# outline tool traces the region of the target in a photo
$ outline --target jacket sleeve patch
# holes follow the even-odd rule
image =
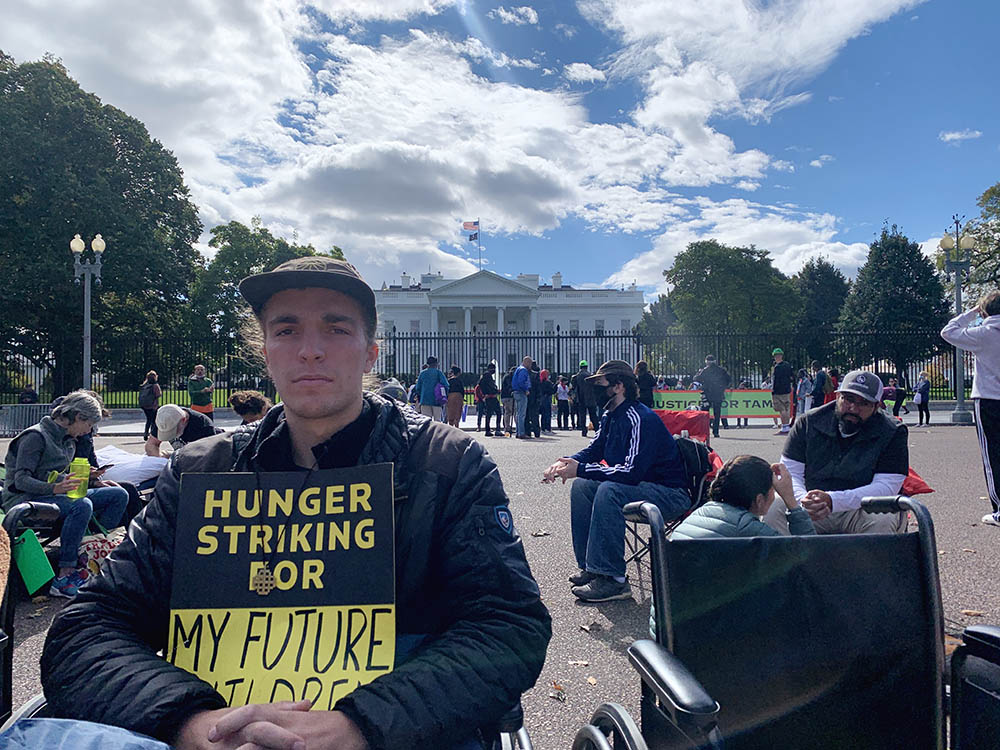
[[[508,507],[504,506],[495,506],[494,511],[495,519],[502,530],[512,536],[514,535],[514,527],[511,514]]]

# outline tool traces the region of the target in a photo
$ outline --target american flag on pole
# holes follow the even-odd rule
[[[463,230],[478,230],[479,226],[479,220],[473,221],[467,221],[463,222]]]

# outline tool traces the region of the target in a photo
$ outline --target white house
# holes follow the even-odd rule
[[[513,280],[489,271],[482,270],[460,279],[444,279],[440,273],[422,274],[419,280],[402,273],[399,285],[383,285],[375,294],[381,332],[414,333],[481,332],[598,332],[631,330],[643,316],[644,294],[633,285],[620,289],[583,289],[563,284],[560,272],[552,275],[551,284],[540,284],[538,274],[521,274]]]

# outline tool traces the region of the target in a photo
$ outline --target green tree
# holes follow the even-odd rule
[[[0,278],[0,342],[41,366],[54,368],[55,381],[69,387],[79,384],[82,292],[74,283],[69,241],[76,232],[88,240],[100,232],[106,241],[101,286],[96,288],[92,307],[95,361],[112,356],[99,345],[115,334],[149,337],[164,336],[179,323],[200,257],[192,245],[202,229],[175,157],[150,136],[142,123],[80,88],[59,61],[51,58],[19,64],[0,51]]]
[[[976,293],[982,293],[996,288],[1000,283],[1000,181],[982,193],[977,202],[981,210],[980,217],[969,222],[967,228],[976,238],[976,248],[973,255],[970,281]]]
[[[661,294],[650,306],[648,310],[644,311],[641,319],[636,326],[636,333],[645,336],[661,336],[667,334],[677,323],[677,318],[673,311],[669,298],[665,295]]]
[[[831,335],[839,319],[842,307],[850,289],[850,282],[831,262],[822,258],[814,258],[807,261],[801,270],[791,278],[801,301],[801,306],[796,323],[796,344],[804,348],[809,358],[827,363],[832,352]]]
[[[877,337],[859,337],[851,366],[874,367],[881,359],[894,363],[897,375],[901,377],[908,364],[931,354],[940,347],[939,330],[949,318],[949,307],[942,282],[931,260],[923,254],[918,244],[910,241],[896,225],[883,227],[880,237],[871,244],[867,260],[860,270],[845,301],[840,319],[840,328],[845,331],[878,333]]]
[[[262,227],[259,217],[254,217],[249,227],[236,221],[213,227],[209,244],[217,251],[209,264],[199,273],[192,287],[189,330],[192,337],[207,336],[237,337],[249,311],[238,291],[239,281],[246,276],[263,272],[293,258],[318,254],[311,245],[299,245],[274,236],[270,231]],[[325,254],[342,260],[344,256],[340,247],[334,246]]]
[[[750,333],[762,331],[787,331],[792,329],[795,311],[798,307],[798,295],[790,280],[774,267],[767,251],[749,247],[731,247],[714,240],[692,242],[678,255],[670,269],[663,272],[672,287],[667,299],[685,332],[717,332]]]

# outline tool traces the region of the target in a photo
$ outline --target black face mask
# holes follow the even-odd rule
[[[603,410],[606,408],[610,401],[614,399],[615,395],[613,390],[614,386],[606,385],[594,385],[594,396],[598,407]]]

